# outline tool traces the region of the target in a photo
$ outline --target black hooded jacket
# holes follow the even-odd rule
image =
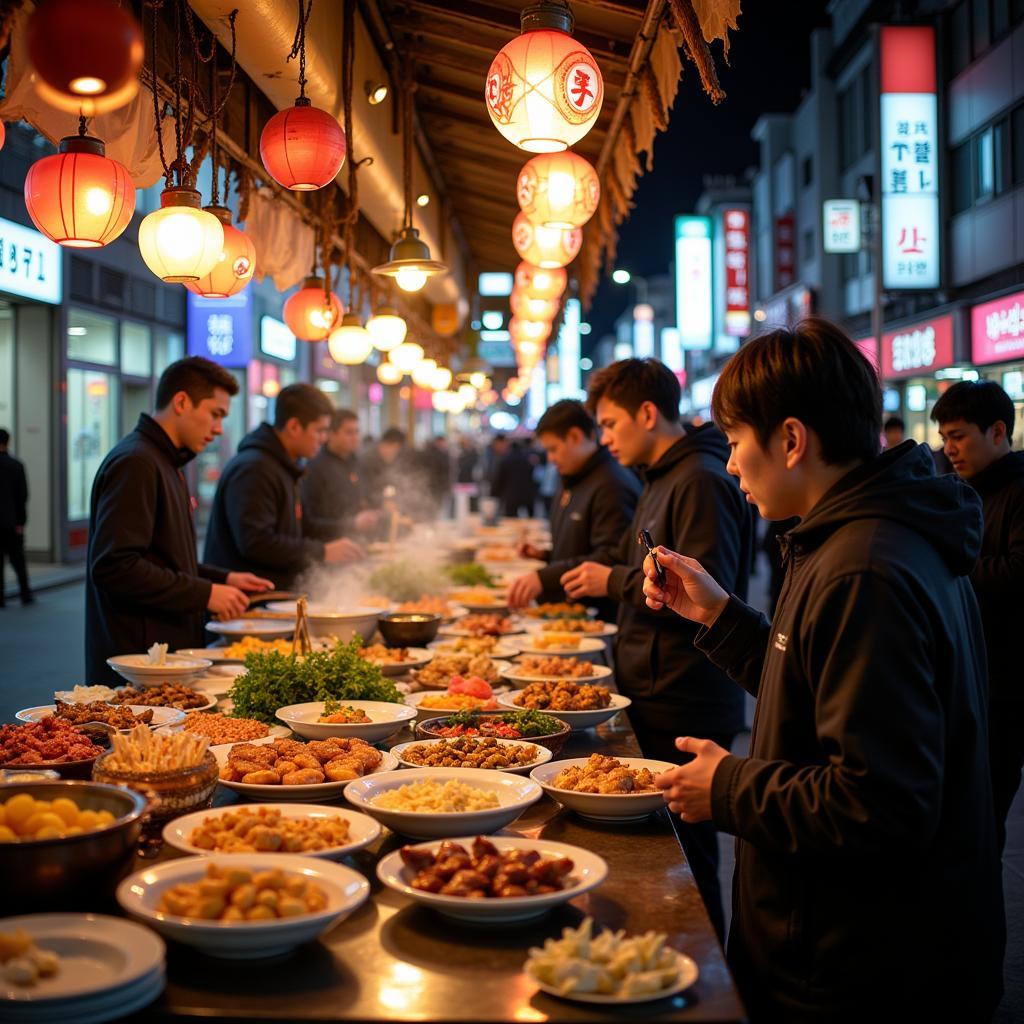
[[[224,583],[228,571],[197,563],[192,501],[181,469],[194,457],[192,452],[175,447],[164,429],[148,415],[141,415],[136,428],[110,451],[98,470],[92,488],[87,559],[85,633],[86,662],[84,684],[93,685],[123,681],[105,664],[108,657],[145,652],[153,643],[167,643],[171,649],[203,646],[204,616],[213,583]]]
[[[1024,674],[1021,669],[1019,629],[1024,622],[1024,452],[1011,452],[998,460],[969,481],[982,498],[984,529],[980,556],[970,577],[979,602],[987,645],[990,701],[997,708],[1004,703],[1024,704]]]
[[[236,454],[225,468],[217,487],[205,544],[205,559],[238,571],[249,571],[270,579],[281,589],[288,589],[299,574],[310,565],[323,560],[324,544],[320,541],[302,537],[302,513],[299,486],[303,471],[287,454],[272,427],[265,422],[242,439]]]
[[[908,441],[845,475],[785,539],[786,578],[773,622],[733,598],[710,630],[701,630],[697,646],[758,699],[749,758],[724,758],[713,777],[712,814],[716,827],[738,836],[729,956],[755,1019],[795,1021],[986,1021],[1000,998],[1005,927],[987,758],[984,650],[977,604],[967,577],[980,550],[982,521],[979,497],[956,477],[935,477],[929,449]]]
[[[301,492],[303,515],[303,534],[326,541],[353,534],[355,517],[366,507],[358,462],[356,455],[340,456],[331,451],[325,444],[309,464],[301,481]]]
[[[709,663],[693,646],[698,627],[665,610],[655,612],[647,607],[642,588],[645,549],[636,542],[639,529],[648,528],[654,543],[685,552],[701,561],[716,579],[724,580],[731,592],[746,595],[753,541],[753,517],[735,479],[725,471],[730,451],[723,434],[711,423],[689,431],[644,472],[645,484],[631,525],[608,564],[614,565],[609,580],[609,595],[620,603],[615,651],[617,687],[635,702],[630,715],[648,729],[700,736],[733,733],[743,728],[743,695],[720,669]]]

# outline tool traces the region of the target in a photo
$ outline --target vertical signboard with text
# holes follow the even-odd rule
[[[691,350],[707,350],[712,347],[713,321],[712,231],[710,218],[703,216],[677,216],[675,222],[675,255],[677,323],[681,348]]]
[[[795,249],[795,217],[791,212],[775,218],[775,282],[776,290],[782,290],[792,285],[795,281],[796,254]]]
[[[750,219],[749,212],[744,209],[725,209],[723,216],[725,243],[725,305],[724,328],[726,334],[732,337],[745,337],[750,334],[751,320],[749,305],[749,235]]]
[[[880,101],[880,131],[883,288],[894,290],[933,289],[940,286],[940,228],[938,186],[938,128],[934,29],[923,26],[885,26],[880,31],[881,92]]]

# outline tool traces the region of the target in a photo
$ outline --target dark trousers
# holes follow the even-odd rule
[[[1004,849],[1006,838],[1006,820],[1021,782],[1024,765],[1024,702],[998,702],[989,708],[989,757],[997,835],[1000,853]]]
[[[718,833],[711,821],[688,825],[677,818],[673,821],[681,840],[687,859],[720,942],[724,942],[725,922],[721,888],[718,875],[719,861]],[[649,728],[632,716],[630,720],[645,758],[680,764],[692,759],[692,755],[684,754],[677,750],[674,742],[676,737],[682,734],[679,729],[667,732]],[[701,734],[701,738],[709,739],[730,751],[735,734]]]
[[[0,532],[0,604],[4,603],[2,584],[4,561],[5,556],[9,558],[17,578],[22,601],[32,597],[25,559],[23,534],[14,528],[2,528]]]

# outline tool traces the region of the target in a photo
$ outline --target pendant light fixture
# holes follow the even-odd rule
[[[406,341],[389,353],[389,361],[402,370],[403,374],[410,374],[415,366],[423,359],[425,354],[423,348],[417,343]]]
[[[436,391],[443,391],[448,389],[452,382],[453,378],[452,372],[449,368],[442,366],[438,366],[433,372],[431,382],[431,387]]]
[[[301,340],[312,342],[327,340],[334,328],[342,319],[344,311],[342,304],[330,288],[326,278],[317,274],[315,264],[312,273],[304,281],[300,289],[288,298],[284,304],[282,314],[285,323],[295,336]]]
[[[409,79],[403,92],[403,122],[404,218],[401,233],[391,249],[388,262],[373,268],[374,273],[393,278],[403,291],[414,292],[421,290],[429,278],[447,272],[447,265],[432,259],[428,245],[419,238],[419,233],[413,226],[413,189],[412,185],[413,161],[413,106],[414,84]]]
[[[575,20],[565,0],[543,0],[522,10],[521,34],[503,47],[492,61],[485,83],[485,102],[493,124],[502,135],[519,148],[536,153],[559,152],[581,140],[595,124],[603,102],[603,81],[597,63],[589,50],[571,38]]]
[[[27,30],[27,50],[34,72],[34,88],[44,101],[58,109],[89,117],[121,107],[137,94],[138,74],[145,56],[141,29],[129,10],[112,0],[47,0],[38,5],[29,19]]]
[[[582,227],[596,211],[600,197],[600,185],[596,170],[587,160],[570,151],[551,154],[541,154],[528,161],[520,171],[517,184],[517,197],[521,210],[533,224],[548,228],[567,229]]]
[[[396,310],[388,306],[379,306],[374,314],[369,318],[366,327],[372,339],[375,348],[383,352],[389,352],[400,345],[405,339],[407,328],[406,321],[400,316]]]
[[[418,362],[411,372],[411,376],[414,384],[418,387],[425,389],[433,389],[434,375],[438,367],[436,360],[429,358],[424,358]]]
[[[519,212],[513,221],[512,232],[513,245],[522,259],[543,269],[563,268],[577,256],[582,242],[582,232],[580,228],[564,229],[543,227],[533,225],[523,212]]]
[[[567,286],[567,272],[561,268],[541,268],[525,261],[519,264],[515,272],[515,289],[536,298],[547,299],[559,299]]]
[[[559,304],[558,300],[532,297],[528,293],[520,292],[514,290],[510,297],[510,307],[514,316],[526,320],[551,322],[558,312]]]
[[[62,138],[57,154],[41,158],[30,167],[24,183],[24,195],[27,212],[38,230],[58,244],[72,248],[99,248],[119,237],[128,225],[135,210],[135,188],[127,169],[119,162],[106,157],[103,142],[86,134],[86,117],[79,118],[79,134]]]
[[[395,385],[400,384],[404,376],[404,372],[392,363],[388,361],[383,361],[378,366],[376,372],[378,379],[382,384],[389,385]]]
[[[330,335],[328,342],[330,354],[336,362],[346,365],[359,365],[366,361],[373,350],[373,341],[367,330],[362,324],[358,314],[350,310],[342,319],[341,323]]]
[[[278,112],[265,125],[260,140],[260,156],[265,168],[276,182],[292,191],[314,191],[324,187],[334,180],[343,165],[347,149],[346,135],[335,117],[326,111],[312,106],[305,94],[306,82],[306,26],[311,13],[313,0],[298,0],[298,22],[292,48],[286,59],[290,61],[297,57],[299,62],[299,96],[292,107]]]

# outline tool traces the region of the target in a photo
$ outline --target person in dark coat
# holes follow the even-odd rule
[[[22,605],[34,604],[35,599],[32,593],[27,570],[24,549],[24,531],[27,521],[28,485],[23,463],[8,452],[10,433],[5,429],[0,429],[0,608],[5,604],[3,581],[4,557],[9,558],[18,581]]]
[[[552,547],[545,552],[523,544],[519,553],[525,557],[544,559],[548,564],[543,568],[517,577],[509,587],[509,603],[512,608],[522,607],[534,600],[560,602],[566,599],[560,580],[568,570],[587,560],[601,561],[617,549],[632,520],[641,486],[635,473],[619,465],[596,439],[596,423],[580,401],[566,399],[555,404],[544,413],[537,425],[536,436],[561,478],[552,500],[551,523]],[[603,599],[596,602],[602,617],[615,618],[615,602]]]
[[[737,757],[706,739],[681,736],[676,745],[695,759],[655,779],[674,813],[687,822],[709,820],[738,838],[728,959],[754,1022],[987,1021],[1000,1000],[1005,925],[987,757],[984,649],[979,611],[969,578],[981,547],[982,515],[978,496],[955,476],[935,477],[930,451],[910,441],[878,455],[881,399],[876,372],[837,326],[813,318],[747,342],[721,372],[711,406],[732,447],[729,469],[765,519],[802,518],[786,539],[786,582],[772,622],[725,590],[696,558],[657,548],[668,582],[660,587],[650,558],[645,561],[645,593],[653,609],[671,608],[700,627],[696,646],[758,700],[749,757]]]
[[[450,498],[453,480],[453,467],[446,437],[438,435],[417,454],[417,466],[423,477],[429,497],[429,505],[422,510],[435,519]]]
[[[112,449],[99,468],[92,487],[87,558],[85,626],[85,684],[92,685],[122,681],[105,663],[112,656],[143,653],[154,643],[167,643],[170,649],[203,646],[205,611],[225,620],[243,614],[248,604],[247,594],[271,589],[270,581],[247,572],[231,572],[214,564],[198,564],[194,523],[195,500],[190,496],[182,468],[223,431],[222,424],[238,386],[232,374],[202,357],[190,357],[168,365],[158,382],[154,416],[142,414],[135,429]]]
[[[307,467],[301,481],[304,534],[326,542],[338,537],[369,533],[376,527],[380,514],[367,507],[358,455],[360,436],[358,417],[351,410],[341,409],[332,413],[325,443]]]
[[[615,655],[617,687],[633,701],[628,714],[645,757],[663,761],[678,762],[675,739],[681,732],[711,737],[727,749],[744,725],[744,698],[722,670],[711,665],[692,647],[697,628],[680,622],[667,612],[652,612],[644,602],[642,565],[645,549],[636,542],[640,528],[646,528],[656,543],[684,544],[696,551],[739,593],[746,594],[754,544],[752,517],[736,483],[727,472],[728,449],[724,436],[712,423],[685,429],[679,419],[680,386],[675,374],[657,360],[628,359],[608,366],[591,377],[588,401],[603,432],[602,442],[623,466],[642,466],[645,483],[630,527],[604,564],[586,561],[561,578],[569,599],[612,597],[619,605]],[[724,919],[718,875],[718,838],[713,824],[683,825],[680,836],[718,935],[724,935]]]
[[[931,412],[944,440],[944,450],[955,472],[975,489],[982,499],[984,522],[981,554],[970,576],[979,603],[988,655],[989,707],[989,754],[998,840],[1001,852],[1006,840],[1005,821],[1020,785],[1024,758],[1024,676],[1018,631],[1024,623],[1024,452],[1010,451],[1015,415],[1013,402],[1000,386],[993,381],[960,382],[947,389]]]
[[[303,474],[298,460],[312,457],[324,441],[332,409],[329,399],[310,384],[301,383],[286,386],[276,398],[274,425],[263,423],[241,440],[237,454],[230,460],[218,482],[206,538],[205,560],[268,576],[279,589],[290,589],[299,575],[312,565],[346,563],[363,557],[362,547],[344,536],[327,542],[303,535],[299,482]]]
[[[384,431],[380,439],[363,460],[363,475],[366,499],[371,508],[382,509],[386,490],[390,496],[393,487],[395,500],[400,501],[407,496],[408,484],[407,464],[404,455],[406,444],[406,434],[398,428],[392,427]]]
[[[528,518],[533,515],[537,492],[534,476],[534,466],[524,448],[518,441],[511,441],[504,435],[496,435],[492,447],[492,472],[490,480],[490,496],[499,499],[503,516],[518,517],[523,510]]]

